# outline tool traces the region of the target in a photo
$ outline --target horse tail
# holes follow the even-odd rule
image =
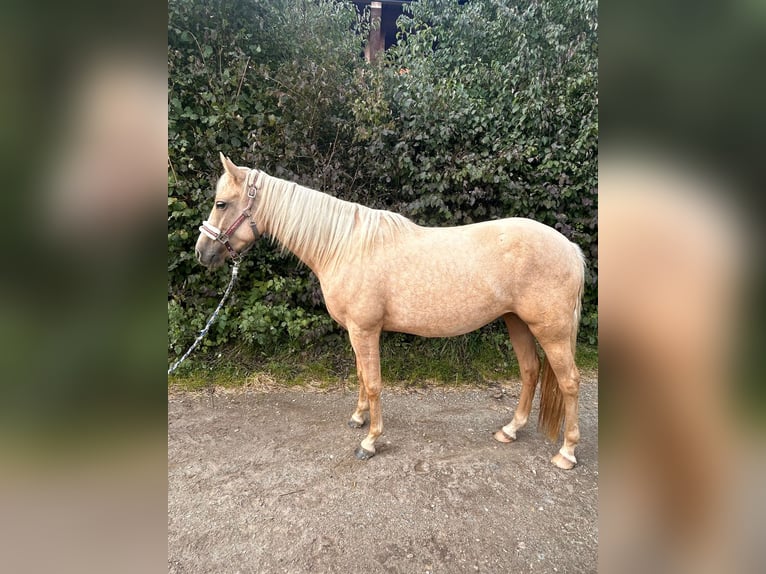
[[[558,380],[545,355],[544,354],[541,375],[541,384],[540,407],[538,422],[538,429],[546,435],[550,440],[554,441],[558,438],[565,416],[563,395],[559,388]],[[573,313],[570,341],[572,357],[575,357],[576,350],[577,334],[581,317],[585,278],[585,261],[581,250],[575,245],[579,261],[579,281]]]
[[[564,406],[563,395],[559,389],[557,379],[546,357],[544,355],[541,376],[541,384],[540,407],[538,422],[538,429],[546,435],[551,441],[555,441],[558,437],[564,418]]]
[[[578,258],[578,265],[579,279],[573,314],[573,318],[571,334],[571,344],[572,356],[575,357],[577,338],[582,312],[582,302],[584,294],[585,284],[586,261],[583,253],[579,246],[572,244],[575,248]]]

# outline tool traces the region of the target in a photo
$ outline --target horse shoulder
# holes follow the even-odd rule
[[[346,265],[334,270],[319,277],[326,308],[333,319],[346,329],[351,322],[360,326],[373,327],[381,322],[385,312],[385,287],[384,276],[377,277],[354,265]]]

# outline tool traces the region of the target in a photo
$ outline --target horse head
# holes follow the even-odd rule
[[[258,238],[258,232],[253,216],[255,205],[257,186],[260,172],[243,167],[236,166],[229,158],[219,153],[224,172],[217,182],[214,205],[207,220],[203,222],[195,250],[198,261],[207,268],[214,269],[221,266],[228,256],[237,262],[243,252],[250,248]],[[247,226],[240,225],[245,221],[249,222]]]

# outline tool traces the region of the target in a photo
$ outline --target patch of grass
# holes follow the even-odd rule
[[[270,355],[252,353],[240,347],[222,351],[215,357],[202,357],[183,365],[176,373],[168,378],[169,388],[179,390],[199,390],[215,386],[232,387],[252,385],[257,387],[272,386],[280,386],[287,387],[309,385],[320,388],[333,385],[347,378],[350,370],[354,366],[353,355],[349,346],[346,354],[339,350],[328,349],[304,351],[297,351],[289,349],[276,350]]]
[[[240,369],[233,365],[221,365],[217,368],[206,368],[201,366],[169,376],[168,381],[171,388],[190,391],[199,390],[216,386],[231,388],[243,385],[245,374],[244,370]]]
[[[577,345],[576,358],[576,362],[580,371],[585,372],[598,371],[598,358],[599,360],[598,347],[595,345],[587,345],[582,343]]]
[[[518,364],[509,342],[501,333],[484,332],[447,339],[428,339],[398,334],[384,334],[381,343],[381,370],[385,384],[408,387],[437,384],[444,385],[486,385],[498,381],[518,380],[519,376]],[[255,354],[241,347],[223,351],[214,357],[203,357],[187,363],[168,379],[170,388],[182,390],[199,390],[215,386],[231,387],[246,386],[288,387],[309,385],[316,388],[325,388],[345,384],[355,386],[357,382],[354,356],[349,343],[336,346],[301,350],[280,349],[270,354]],[[582,372],[598,371],[598,352],[595,346],[580,344],[577,351],[577,364]]]
[[[326,382],[339,379],[338,374],[334,372],[331,362],[332,357],[329,353],[301,357],[293,354],[277,355],[271,358],[263,367],[263,372],[286,386],[293,386],[318,382]]]
[[[500,344],[490,338],[483,338],[469,335],[447,339],[426,339],[401,335],[389,335],[383,338],[381,349],[382,373],[385,381],[404,384],[405,386],[422,384],[426,382],[452,385],[469,384],[481,384],[507,377],[515,371],[518,375],[518,368],[514,356],[509,355],[510,347]]]

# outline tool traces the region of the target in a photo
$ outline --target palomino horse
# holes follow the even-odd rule
[[[370,431],[355,453],[361,460],[375,455],[375,442],[383,430],[380,400],[381,386],[379,343],[382,330],[432,337],[454,336],[472,331],[503,316],[521,369],[522,391],[513,420],[495,433],[495,439],[506,444],[516,439],[516,432],[527,423],[541,367],[535,337],[544,351],[539,426],[554,441],[565,421],[564,444],[551,461],[560,468],[569,469],[576,465],[575,448],[579,440],[578,417],[579,372],[573,359],[580,316],[585,266],[581,250],[554,229],[529,219],[512,218],[450,228],[425,228],[393,212],[372,209],[270,176],[258,170],[239,167],[221,154],[224,172],[217,184],[214,208],[202,227],[196,246],[197,259],[208,268],[219,267],[228,256],[236,259],[265,232],[308,266],[319,279],[329,314],[348,331],[355,356],[360,385],[357,406],[348,424],[360,429],[369,410]]]

